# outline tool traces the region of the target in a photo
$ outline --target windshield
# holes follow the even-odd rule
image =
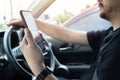
[[[39,19],[43,20],[50,23],[57,24],[63,23],[67,21],[69,19],[75,15],[79,14],[80,12],[84,12],[83,11],[91,6],[95,5],[97,2],[97,0],[75,0],[77,1],[71,0],[57,0],[46,10],[45,11],[42,15],[39,16]]]
[[[48,8],[42,8],[46,10],[43,10],[42,14],[39,14],[38,19],[40,19],[47,22],[54,24],[62,24],[70,18],[75,15],[81,12],[85,9],[95,4],[97,0],[75,0],[77,1],[71,0],[54,0],[54,3],[52,4],[53,5],[49,4],[50,6],[48,6],[48,4],[47,5]],[[19,12],[21,10],[30,10],[31,7],[32,8],[34,9],[31,9],[31,11],[34,10],[35,12],[35,9],[38,14],[37,10],[37,8],[39,12],[39,7],[36,8],[35,5],[43,5],[45,4],[39,2],[45,1],[44,2],[44,3],[49,1],[49,2],[53,0],[0,0],[0,11],[1,9],[0,18],[0,30],[6,29],[7,28],[3,25],[7,22],[12,18],[18,18],[20,17]]]

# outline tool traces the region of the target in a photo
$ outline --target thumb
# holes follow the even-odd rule
[[[33,44],[34,42],[32,35],[29,29],[27,27],[24,31],[25,33],[26,39],[28,43],[29,44]]]

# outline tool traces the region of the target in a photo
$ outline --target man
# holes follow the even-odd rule
[[[40,30],[53,37],[57,39],[71,43],[74,43],[86,45],[90,45],[97,55],[97,59],[95,63],[95,66],[91,68],[88,72],[83,75],[80,80],[120,80],[119,73],[120,75],[120,48],[120,25],[120,0],[98,0],[99,5],[101,13],[100,14],[101,17],[105,19],[106,19],[112,23],[112,27],[110,29],[102,31],[92,32],[81,32],[70,30],[64,27],[58,27],[57,25],[53,25],[41,22],[41,21],[36,20],[37,25]],[[39,76],[41,79],[41,76],[44,72],[45,71],[45,67],[41,50],[36,46],[32,38],[30,31],[27,29],[25,29],[25,35],[22,41],[20,46],[26,60],[31,69],[35,76]],[[51,72],[49,75],[49,71],[46,71],[47,73],[48,74],[42,77],[46,80],[57,80],[57,79]],[[8,24],[11,25],[23,26],[23,24],[21,21],[13,20]],[[40,80],[39,78],[38,80]]]

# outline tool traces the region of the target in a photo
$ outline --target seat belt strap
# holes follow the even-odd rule
[[[97,67],[101,60],[101,56],[100,55],[97,61],[95,70],[93,75],[92,80],[99,80],[97,74]]]
[[[92,80],[98,80],[97,71],[97,67],[94,72]]]

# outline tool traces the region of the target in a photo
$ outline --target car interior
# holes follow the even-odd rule
[[[99,10],[97,6],[96,5],[96,0],[90,1],[92,0],[84,0],[84,3],[79,3],[79,5],[82,4],[86,5],[86,7],[81,9],[81,12],[79,9],[79,6],[75,6],[78,8],[78,11],[77,10],[75,11],[79,13],[74,14],[74,15],[69,12],[67,12],[67,10],[62,11],[68,16],[66,17],[62,15],[65,19],[69,17],[70,18],[63,22],[60,19],[54,18],[56,13],[58,12],[53,12],[56,10],[50,10],[55,8],[55,5],[59,5],[56,3],[60,3],[61,0],[27,0],[23,0],[17,5],[15,0],[10,0],[9,2],[9,6],[6,6],[8,4],[7,0],[3,0],[2,3],[4,3],[6,7],[7,8],[11,8],[9,12],[5,11],[4,11],[8,16],[3,15],[3,22],[1,22],[0,31],[0,80],[32,80],[33,74],[30,69],[20,49],[20,42],[21,42],[24,35],[24,30],[23,28],[17,29],[13,26],[5,26],[6,22],[8,22],[10,18],[19,17],[20,17],[19,12],[19,10],[28,10],[32,12],[34,16],[34,18],[36,18],[40,20],[58,25],[63,25],[68,28],[71,29],[80,31],[90,31],[94,30],[94,31],[106,29],[110,27],[111,25],[109,22],[99,17]],[[90,68],[92,63],[95,61],[96,57],[95,53],[92,50],[90,46],[86,46],[64,42],[55,39],[49,36],[44,33],[41,33],[41,44],[42,42],[41,47],[43,52],[45,64],[47,66],[50,68],[55,76],[70,79],[78,79]],[[62,5],[64,8],[63,4],[67,5],[70,4],[69,0],[62,0]],[[47,12],[52,13],[53,19],[52,19],[47,15]],[[58,11],[62,10],[60,8],[61,6],[60,5]],[[14,15],[10,15],[11,12]],[[68,1],[67,3],[63,1]],[[17,8],[22,7],[19,9]],[[70,9],[68,8],[67,8],[65,9]],[[19,2],[18,0],[16,1]]]

